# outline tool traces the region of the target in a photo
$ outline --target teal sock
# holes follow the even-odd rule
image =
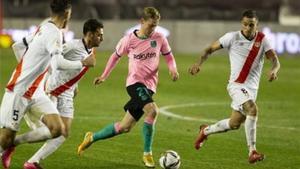
[[[144,152],[151,152],[152,150],[152,146],[154,131],[154,126],[155,125],[151,124],[144,122],[143,128],[144,144]]]
[[[111,124],[110,124],[105,127],[99,131],[95,132],[93,135],[93,142],[100,140],[101,140],[113,137],[119,134],[119,132],[118,134],[115,130],[114,123],[113,123]]]

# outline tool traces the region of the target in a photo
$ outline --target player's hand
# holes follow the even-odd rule
[[[96,58],[94,53],[90,54],[89,56],[83,60],[82,61],[83,66],[92,67],[94,67],[96,64]]]
[[[277,72],[273,70],[270,71],[268,76],[269,76],[268,80],[270,81],[268,82],[271,82],[277,79]]]
[[[177,81],[179,78],[179,73],[176,71],[172,72],[171,70],[170,72],[170,76],[171,74],[172,81]]]
[[[196,63],[189,68],[189,72],[192,76],[193,75],[197,74],[200,70],[200,65],[197,63]]]
[[[98,85],[104,82],[106,80],[102,77],[100,76],[94,79],[94,85]]]

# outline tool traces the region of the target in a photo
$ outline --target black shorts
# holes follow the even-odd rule
[[[129,112],[134,118],[137,122],[139,120],[144,113],[143,109],[146,104],[153,102],[152,95],[155,93],[147,88],[144,84],[140,83],[136,83],[132,85],[131,85],[126,88],[127,92],[131,98],[126,104],[124,107],[124,110]]]

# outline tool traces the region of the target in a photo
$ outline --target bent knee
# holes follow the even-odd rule
[[[232,130],[236,130],[240,128],[241,126],[241,124],[236,124],[238,123],[234,124],[231,124],[230,127]]]
[[[239,129],[241,125],[242,121],[240,120],[230,120],[229,123],[230,128],[233,130]]]
[[[250,101],[248,102],[244,105],[244,110],[246,111],[247,115],[254,116],[256,116],[258,111],[257,105],[254,103],[256,102]]]
[[[65,132],[63,127],[61,126],[51,126],[53,127],[49,127],[49,128],[52,138],[54,138],[58,137],[62,135],[66,137],[66,132]]]

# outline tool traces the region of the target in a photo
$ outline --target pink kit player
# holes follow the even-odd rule
[[[85,137],[78,149],[78,153],[80,154],[93,143],[97,141],[113,137],[122,133],[128,133],[141,117],[144,113],[145,115],[143,128],[144,142],[144,148],[143,161],[146,167],[155,167],[154,161],[152,155],[152,146],[154,131],[154,127],[158,112],[158,108],[153,99],[152,96],[156,91],[158,80],[158,70],[160,55],[162,54],[166,59],[172,80],[175,81],[178,79],[179,75],[177,71],[175,60],[171,52],[171,50],[167,40],[163,35],[154,31],[159,22],[160,18],[159,12],[153,7],[144,8],[141,20],[141,29],[134,31],[128,35],[124,36],[119,42],[114,53],[111,56],[102,75],[95,79],[95,85],[100,84],[105,81],[116,64],[123,55],[127,55],[129,60],[129,68],[126,86],[127,92],[131,98],[124,107],[126,113],[123,119],[119,122],[113,123],[108,125],[101,130],[95,133],[87,132]]]

